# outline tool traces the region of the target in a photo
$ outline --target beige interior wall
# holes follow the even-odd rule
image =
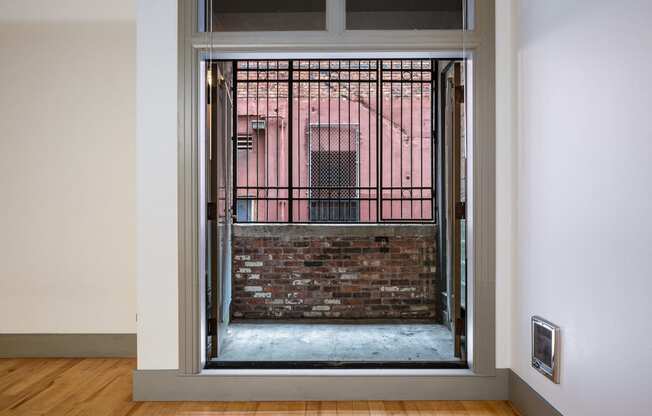
[[[135,333],[136,318],[136,197],[135,12],[134,1],[123,0],[111,3],[115,11],[97,14],[101,1],[8,1],[0,5],[0,178],[0,333]]]

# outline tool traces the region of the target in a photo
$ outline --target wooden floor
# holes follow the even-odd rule
[[[212,402],[135,402],[131,401],[132,371],[135,367],[134,359],[0,359],[0,415],[189,415],[386,415],[488,416],[493,415],[511,416],[515,415],[506,402],[440,402],[430,401],[390,402],[370,401],[348,402],[247,402],[240,403]]]

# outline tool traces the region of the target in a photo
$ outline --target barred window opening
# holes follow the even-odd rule
[[[234,122],[238,129],[234,145],[237,150],[234,192],[236,201],[247,199],[251,202],[234,202],[238,222],[285,223],[369,223],[392,222],[421,223],[434,221],[434,127],[433,112],[435,83],[433,59],[390,60],[368,59],[362,60],[260,60],[234,62],[235,115]]]

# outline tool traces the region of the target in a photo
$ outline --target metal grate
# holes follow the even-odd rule
[[[359,218],[359,207],[357,199],[358,172],[357,129],[350,125],[336,125],[330,126],[312,125],[310,129],[310,196],[310,220],[314,222],[357,222]]]
[[[381,85],[382,96],[380,111],[383,120],[387,120],[387,131],[381,129],[382,142],[380,170],[384,172],[380,185],[381,221],[413,221],[417,218],[425,220],[434,218],[434,141],[432,133],[434,129],[434,120],[432,116],[435,65],[433,60],[382,60],[380,64],[381,68]]]
[[[249,199],[248,203],[233,204],[239,222],[372,222],[434,222],[434,122],[433,118],[435,61],[428,59],[390,60],[368,59],[364,60],[272,60],[234,61],[235,123],[237,127],[234,148],[234,200]]]

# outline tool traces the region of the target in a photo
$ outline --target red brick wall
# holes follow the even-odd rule
[[[239,225],[233,234],[233,286],[231,314],[234,319],[270,320],[275,319],[375,319],[409,318],[441,321],[441,297],[436,295],[442,291],[436,264],[435,226],[357,226],[349,227],[290,225],[275,226]]]

